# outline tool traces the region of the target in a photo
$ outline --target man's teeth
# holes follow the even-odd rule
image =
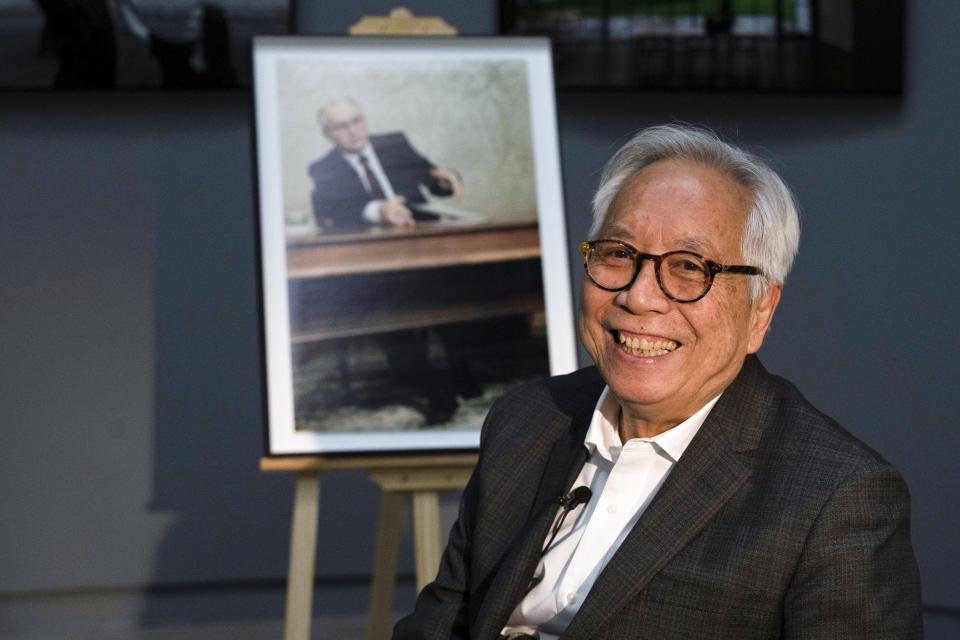
[[[619,332],[619,340],[620,344],[629,349],[634,355],[653,356],[664,355],[673,351],[679,346],[676,342],[669,340],[660,340],[650,341],[645,338],[630,337]]]

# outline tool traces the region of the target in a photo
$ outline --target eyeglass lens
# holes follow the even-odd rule
[[[678,300],[691,300],[702,296],[710,285],[710,270],[705,260],[695,254],[684,252],[674,252],[663,256],[658,265],[658,280],[665,293]],[[597,242],[592,247],[587,265],[588,275],[600,286],[609,289],[619,289],[627,287],[633,278],[637,255],[627,247],[617,242]]]

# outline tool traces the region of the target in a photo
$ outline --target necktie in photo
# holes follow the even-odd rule
[[[371,200],[377,200],[384,199],[384,194],[380,186],[379,182],[376,178],[369,164],[368,158],[364,155],[360,155],[359,160],[364,170],[367,181],[370,187],[369,192]]]

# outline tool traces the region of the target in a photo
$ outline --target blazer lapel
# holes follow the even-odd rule
[[[527,522],[500,564],[490,584],[471,631],[471,637],[482,639],[497,639],[504,624],[525,593],[540,558],[543,543],[558,511],[557,499],[566,493],[579,473],[587,457],[584,438],[601,386],[589,385],[583,398],[576,410],[558,412],[544,421],[547,428],[560,434],[550,451]]]
[[[743,371],[720,399],[652,502],[594,584],[581,608],[563,636],[564,640],[588,638],[637,593],[705,526],[750,476],[749,461],[737,452],[756,448],[767,412],[758,410],[751,400],[762,386],[763,368],[755,358],[748,358]]]

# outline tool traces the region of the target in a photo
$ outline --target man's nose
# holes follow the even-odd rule
[[[662,311],[669,307],[670,300],[663,292],[658,282],[654,260],[647,258],[638,258],[638,273],[629,287],[620,293],[622,300],[621,304],[634,313],[639,313],[649,310]]]

